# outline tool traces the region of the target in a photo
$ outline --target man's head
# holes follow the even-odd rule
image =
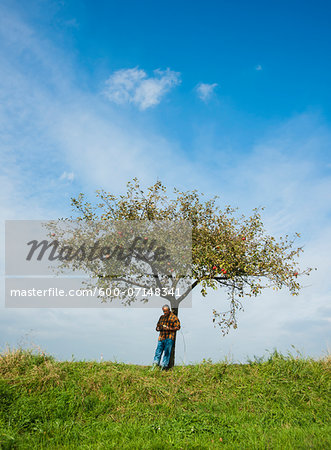
[[[164,314],[164,315],[168,316],[170,313],[170,309],[168,305],[164,305],[162,306],[162,310]]]

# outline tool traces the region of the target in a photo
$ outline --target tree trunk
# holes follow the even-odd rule
[[[170,368],[174,367],[175,359],[175,351],[176,337],[177,333],[176,331],[175,336],[174,342],[173,344],[170,358],[168,367]],[[172,312],[178,317],[178,307],[176,308],[172,308]]]

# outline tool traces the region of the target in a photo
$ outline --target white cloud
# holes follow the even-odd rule
[[[60,175],[60,180],[62,180],[73,181],[75,176],[73,172],[63,172],[61,176]]]
[[[261,65],[259,63],[255,68],[256,71],[262,71],[263,69]]]
[[[217,83],[210,84],[204,83],[199,83],[196,87],[197,94],[200,99],[205,102],[207,102],[211,98],[213,94],[215,89],[218,85]]]
[[[172,71],[168,68],[164,71],[157,69],[153,71],[154,76],[148,77],[145,71],[136,67],[131,69],[123,69],[116,71],[110,76],[106,82],[106,88],[104,91],[105,96],[111,101],[117,104],[133,103],[141,110],[147,109],[160,103],[162,97],[174,87],[180,83],[180,73]]]

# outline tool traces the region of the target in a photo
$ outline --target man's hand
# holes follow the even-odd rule
[[[177,327],[170,327],[166,325],[163,324],[161,325],[158,327],[157,326],[157,331],[167,330],[172,331],[176,331],[180,329]]]
[[[170,331],[177,331],[180,329],[177,327],[170,327],[166,325],[163,325],[163,328]]]

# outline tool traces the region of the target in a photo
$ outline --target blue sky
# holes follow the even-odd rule
[[[192,311],[183,311],[183,336],[187,349],[180,348],[178,354],[185,362],[211,357],[216,360],[230,353],[239,360],[273,347],[287,350],[292,344],[311,355],[320,356],[330,343],[330,283],[328,274],[331,246],[330,208],[331,186],[330,29],[330,4],[326,2],[172,2],[72,2],[30,1],[28,9],[25,2],[3,1],[0,6],[0,71],[1,211],[2,219],[42,219],[57,218],[70,213],[70,198],[80,192],[90,194],[100,187],[120,194],[128,180],[137,175],[147,187],[159,178],[170,187],[185,189],[195,188],[210,196],[217,194],[223,204],[231,204],[247,214],[256,206],[265,206],[265,222],[268,232],[278,235],[300,231],[305,250],[301,265],[318,267],[297,299],[285,293],[266,293],[247,304],[237,330],[224,339],[211,325],[211,309],[225,300],[222,293],[211,294],[207,300],[195,293]],[[146,324],[140,336],[141,354],[132,348],[128,336],[139,310],[98,311],[70,310],[11,310],[2,308],[0,323],[0,341],[14,345],[28,334],[36,344],[60,357],[98,358],[100,354],[129,362],[148,363],[155,344],[154,322],[160,311],[146,311]],[[203,333],[207,342],[201,342],[201,324],[196,317],[203,318]],[[127,323],[127,328],[118,328],[118,321]]]

